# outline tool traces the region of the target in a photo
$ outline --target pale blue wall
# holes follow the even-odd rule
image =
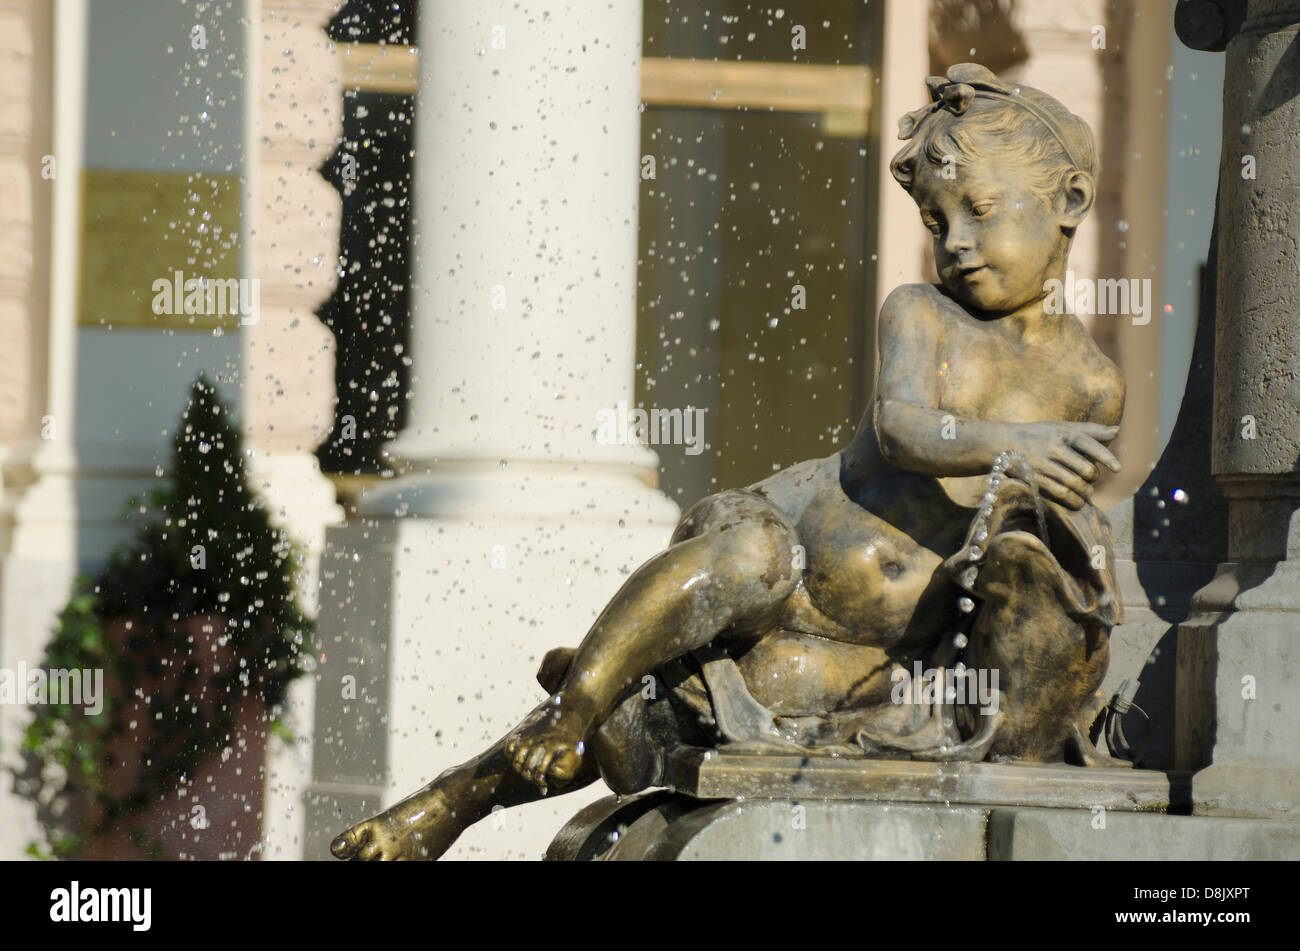
[[[183,0],[90,0],[87,45],[87,73],[85,163],[93,168],[160,169],[237,171],[241,165],[244,122],[242,92],[246,62],[241,0],[213,0],[200,15],[195,12],[197,4]],[[207,50],[191,49],[191,31],[196,24],[205,28]]]
[[[1195,331],[1199,294],[1198,273],[1207,256],[1217,188],[1221,131],[1224,54],[1191,51],[1175,37],[1171,45],[1171,110],[1168,133],[1168,167],[1164,264],[1165,303],[1173,307],[1172,313],[1162,315],[1161,441],[1165,441],[1171,432],[1184,391]]]

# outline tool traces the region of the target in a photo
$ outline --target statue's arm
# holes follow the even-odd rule
[[[1120,464],[1104,445],[1116,436],[1117,426],[1093,422],[1050,421],[1010,423],[957,416],[941,406],[940,372],[948,329],[931,296],[919,285],[906,285],[893,291],[882,308],[879,324],[877,391],[874,410],[876,435],[882,456],[898,468],[937,477],[972,476],[988,471],[1001,451],[1014,450],[1026,456],[1045,494],[1070,508],[1081,509],[1104,465],[1117,472]],[[1118,389],[1112,385],[1098,410],[1116,418],[1123,404],[1122,380]],[[994,366],[984,367],[988,386],[1007,385]]]
[[[882,455],[891,463],[906,470],[939,477],[976,475],[988,471],[998,453],[1013,446],[1016,435],[1014,425],[955,416],[940,406],[940,368],[946,329],[934,302],[920,285],[905,285],[892,292],[883,304],[878,323],[878,369],[875,408],[875,430]]]

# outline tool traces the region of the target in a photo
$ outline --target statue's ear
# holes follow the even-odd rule
[[[1074,170],[1064,179],[1057,197],[1057,209],[1063,227],[1072,229],[1077,227],[1087,215],[1095,200],[1096,188],[1093,176],[1081,170]]]

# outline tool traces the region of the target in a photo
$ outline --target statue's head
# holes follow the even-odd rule
[[[951,67],[946,78],[928,78],[932,103],[902,117],[899,137],[908,141],[891,162],[891,173],[916,201],[924,223],[934,236],[935,265],[946,288],[962,303],[986,312],[1007,313],[1044,296],[1043,283],[1062,274],[1071,239],[1094,201],[1097,159],[1094,138],[1086,123],[1049,95],[1031,87],[1007,83],[983,66],[968,63]]]

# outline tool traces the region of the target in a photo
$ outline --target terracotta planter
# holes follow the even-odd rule
[[[204,756],[184,778],[168,778],[158,799],[117,819],[90,839],[86,859],[241,859],[258,857],[255,848],[261,837],[268,717],[260,701],[253,697],[235,703],[233,730],[222,750]],[[149,712],[146,698],[157,689],[169,695],[177,689],[185,664],[197,664],[199,676],[182,688],[206,723],[218,710],[213,684],[217,674],[239,665],[232,646],[220,643],[224,621],[218,616],[198,615],[177,623],[186,647],[170,657],[156,657],[163,665],[158,672],[139,671],[136,697],[124,697],[125,689],[107,670],[105,689],[114,702],[113,724],[119,728],[106,737],[106,777],[111,795],[116,799],[136,788],[152,754],[165,759],[180,751],[187,738],[174,737],[150,753],[151,745],[166,735],[166,728]],[[105,623],[105,638],[122,649],[139,628],[139,618],[121,617]],[[138,837],[159,847],[155,856],[135,842]],[[87,817],[93,824],[102,817],[94,814]]]

